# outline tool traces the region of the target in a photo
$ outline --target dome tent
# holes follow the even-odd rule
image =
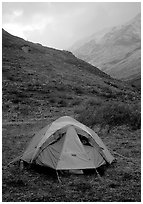
[[[111,164],[114,158],[109,151],[97,134],[92,130],[83,124],[72,118],[68,116],[64,116],[56,120],[39,131],[41,132],[36,133],[28,146],[26,150],[23,154],[19,159],[28,163],[33,163],[38,164],[42,166],[46,166],[56,170],[64,170],[85,169],[91,169],[95,168],[95,169],[99,167],[107,162],[107,163]]]

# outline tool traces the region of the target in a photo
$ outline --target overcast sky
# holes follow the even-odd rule
[[[22,3],[16,2],[3,2],[2,7],[2,25],[4,29],[12,34],[33,42],[37,42],[42,44],[46,46],[53,47],[59,49],[66,49],[72,45],[76,41],[92,34],[104,28],[105,27],[109,27],[121,24],[128,21],[141,12],[141,3],[127,2],[128,3],[123,2],[103,3],[104,2],[99,3],[95,2],[90,3],[86,2],[80,2],[78,3],[74,2],[54,3],[46,2],[42,3],[34,2],[33,3],[27,2]]]

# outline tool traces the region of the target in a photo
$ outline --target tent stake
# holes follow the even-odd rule
[[[59,177],[58,171],[56,169],[57,178],[59,182],[60,184],[61,182],[61,181]]]
[[[95,170],[96,172],[98,177],[100,180],[101,182],[102,180],[102,179],[98,171],[97,170],[96,168]]]
[[[20,168],[20,170],[21,172],[24,168],[24,163],[21,159],[20,161],[19,166]]]

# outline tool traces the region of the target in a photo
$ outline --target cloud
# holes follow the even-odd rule
[[[47,13],[42,13],[42,11],[38,12],[28,12],[31,10],[25,10],[27,7],[27,5],[21,8],[18,3],[15,8],[12,3],[12,7],[8,8],[5,12],[5,10],[4,8],[3,15],[3,28],[5,29],[12,34],[16,35],[25,39],[27,39],[29,35],[29,33],[33,33],[34,34],[38,31],[39,33],[43,32],[47,25],[54,23],[53,22],[53,17],[50,15],[45,14]],[[30,6],[35,6],[35,4],[33,4]]]
[[[33,34],[37,31],[39,32],[43,32],[47,25],[54,23],[53,22],[53,18],[49,16],[49,17],[40,14],[36,14],[26,23],[28,24],[23,24],[21,21],[17,22],[15,19],[20,16],[20,12],[14,12],[14,16],[12,16],[11,21],[10,19],[9,23],[3,23],[3,28],[5,29],[12,34],[16,35],[25,39],[27,39],[27,33],[28,33],[32,32]]]
[[[42,45],[50,46],[62,49],[65,49],[72,45],[76,41],[90,35],[105,27],[116,25],[130,19],[138,13],[140,9],[140,3],[116,3],[82,2],[41,2],[4,2],[2,5],[2,11],[3,19],[2,17],[3,28],[9,32],[13,34],[24,38],[34,42],[38,42],[44,44]]]
[[[24,34],[24,31],[23,26],[22,26],[15,24],[7,23],[3,25],[3,28],[12,34],[20,37],[26,40],[27,40],[27,38]]]
[[[14,12],[14,16],[18,17],[22,15],[23,13],[23,11],[21,10],[15,10]]]

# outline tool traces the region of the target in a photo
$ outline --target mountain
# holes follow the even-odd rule
[[[74,56],[71,52],[58,50],[42,46],[42,45],[23,40],[23,39],[10,34],[4,30],[2,30],[2,58],[3,102],[3,120],[14,121],[20,120],[23,118],[35,118],[43,116],[44,117],[48,117],[52,114],[60,111],[61,115],[69,113],[68,111],[73,112],[74,107],[77,106],[90,98],[101,98],[104,100],[133,100],[138,97],[135,89],[127,84],[111,78],[111,77],[95,67]]]
[[[100,41],[105,34],[111,29],[110,27],[108,28],[108,27],[101,30],[99,30],[99,31],[95,33],[90,36],[84,38],[74,43],[69,49],[70,50],[74,52],[75,51],[79,48],[83,46],[85,46],[83,45],[93,40],[97,42],[101,42]]]
[[[100,40],[98,37],[98,33],[96,33],[85,40],[80,47],[77,48],[74,44],[75,49],[70,48],[76,56],[82,59],[99,68],[111,76],[115,78],[124,80],[133,79],[133,75],[134,76],[139,78],[141,74],[141,14],[138,14],[135,18],[123,25],[104,30],[100,36]]]

